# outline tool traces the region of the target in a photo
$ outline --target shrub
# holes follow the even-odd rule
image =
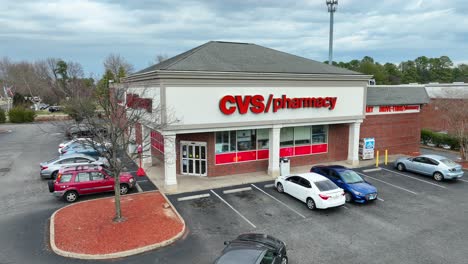
[[[15,123],[33,122],[36,115],[34,111],[33,110],[20,107],[15,107],[9,111],[8,114],[10,122]]]
[[[459,147],[459,140],[455,137],[449,134],[440,133],[431,131],[431,130],[426,129],[422,129],[421,132],[421,140],[425,143],[432,143],[438,146],[444,144],[450,145],[452,150],[453,149],[458,149]]]
[[[6,121],[6,116],[5,112],[1,107],[0,110],[0,123],[5,123]]]

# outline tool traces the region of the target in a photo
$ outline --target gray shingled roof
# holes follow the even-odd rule
[[[412,85],[380,86],[379,85],[375,86],[368,86],[367,91],[367,106],[392,105],[399,105],[422,104],[427,104],[430,100],[424,86],[420,85],[416,86]]]
[[[198,71],[221,72],[240,72],[263,73],[286,73],[309,74],[326,74],[349,75],[360,75],[360,73],[337,67],[272,49],[253,44],[214,41],[210,41],[202,45],[157,64],[140,71],[134,74],[139,74],[157,70],[166,71]]]

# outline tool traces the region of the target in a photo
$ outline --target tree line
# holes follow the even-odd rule
[[[400,84],[419,83],[423,84],[433,82],[445,83],[460,82],[468,82],[468,64],[460,64],[455,67],[449,56],[443,56],[436,58],[432,58],[424,56],[420,56],[414,60],[409,60],[396,64],[388,62],[384,64],[377,62],[376,63],[372,57],[366,56],[359,60],[354,59],[348,62],[333,62],[333,65],[369,75],[373,75],[377,85],[378,84],[396,85]]]

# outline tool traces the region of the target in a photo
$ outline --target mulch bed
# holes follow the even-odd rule
[[[115,215],[114,197],[88,201],[67,207],[57,212],[55,216],[55,243],[58,248],[65,251],[84,254],[109,254],[138,248],[162,242],[174,237],[183,230],[183,224],[171,206],[166,209],[162,206],[168,202],[159,192],[149,192],[140,194],[121,196],[122,214],[126,221],[118,223],[112,222]]]

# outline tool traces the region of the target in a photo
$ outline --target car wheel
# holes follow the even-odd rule
[[[306,202],[306,204],[308,208],[308,209],[313,210],[316,208],[316,207],[315,203],[312,198],[308,198]]]
[[[405,171],[406,169],[404,164],[400,163],[397,164],[397,169],[400,171]]]
[[[287,264],[288,262],[288,258],[285,256],[281,258],[281,264]]]
[[[278,183],[277,186],[277,190],[279,193],[283,193],[284,191],[284,189],[281,183]]]
[[[433,175],[434,180],[438,181],[439,182],[443,180],[444,178],[443,174],[442,174],[439,172],[435,172]]]
[[[345,201],[348,203],[352,201],[352,196],[349,192],[345,192]]]
[[[57,177],[58,171],[54,171],[51,175],[51,179],[55,180]]]
[[[64,196],[65,200],[69,203],[71,203],[75,202],[78,198],[78,193],[75,191],[67,191]]]
[[[129,191],[129,186],[126,184],[121,184],[120,187],[120,194],[123,195],[127,194]]]

